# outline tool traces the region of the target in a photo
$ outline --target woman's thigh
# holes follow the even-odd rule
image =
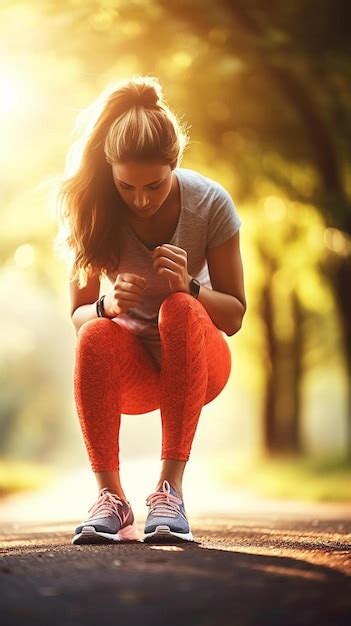
[[[228,380],[231,369],[231,353],[223,334],[214,323],[201,302],[190,295],[182,292],[175,292],[164,300],[161,306],[161,321],[162,325],[168,324],[168,332],[172,332],[172,325],[179,324],[181,329],[180,337],[188,336],[188,349],[198,353],[200,344],[205,348],[205,359],[201,359],[202,367],[207,367],[207,384],[205,404],[209,403],[222,391]]]
[[[85,379],[89,378],[89,367],[96,369],[100,360],[108,361],[109,380],[120,387],[116,391],[120,398],[120,412],[127,414],[140,414],[149,412],[159,407],[159,370],[152,357],[137,336],[126,328],[107,318],[99,318],[87,321],[80,329],[78,334],[77,357],[80,361],[80,369]],[[96,370],[93,378],[96,379]]]
[[[230,375],[232,362],[230,348],[222,333],[214,323],[205,311],[208,320],[204,321],[204,326],[206,337],[205,341],[208,372],[208,383],[205,404],[207,404],[217,397],[226,385]]]
[[[120,335],[122,339],[123,351],[123,361],[124,365],[122,378],[121,401],[121,412],[125,414],[140,414],[147,413],[159,408],[160,404],[160,371],[152,357],[144,346],[140,339],[133,333],[124,327],[119,326]],[[112,322],[117,326],[119,324]]]
[[[231,369],[231,355],[229,347],[222,333],[214,323],[210,316],[201,302],[186,294],[190,300],[190,304],[197,313],[204,333],[205,342],[204,343],[205,347],[207,364],[208,380],[205,402],[207,404],[217,397],[227,383]]]
[[[99,337],[101,341],[101,347],[109,345],[104,355],[111,354],[111,359],[118,359],[118,369],[121,382],[121,413],[136,415],[150,412],[160,407],[160,370],[146,348],[138,337],[126,328],[114,321],[103,318],[88,321],[85,325],[93,325],[93,329],[95,349]],[[217,328],[202,304],[190,295],[178,291],[168,297],[168,306],[175,304],[179,308],[179,304],[190,307],[197,321],[201,325],[204,335],[208,380],[205,404],[211,402],[222,390],[226,384],[231,370],[231,356],[229,347],[221,331]],[[178,320],[184,319],[181,315]]]

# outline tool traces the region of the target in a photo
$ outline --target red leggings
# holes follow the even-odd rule
[[[91,466],[94,472],[119,470],[119,435],[121,414],[142,414],[160,408],[162,427],[162,448],[161,459],[188,460],[202,407],[217,397],[227,383],[231,369],[231,354],[224,336],[216,326],[201,303],[190,295],[183,292],[174,292],[161,303],[158,320],[161,341],[162,361],[160,369],[137,336],[127,329],[106,318],[96,318],[84,323],[78,330],[74,374],[74,395],[82,431]]]

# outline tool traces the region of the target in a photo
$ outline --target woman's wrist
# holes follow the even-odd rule
[[[105,294],[101,296],[100,296],[96,302],[96,308],[97,316],[99,317],[103,317],[112,318],[116,315],[114,311],[111,310],[111,304],[109,296],[109,294]]]
[[[107,316],[105,311],[104,304],[105,295],[102,295],[101,297],[100,295],[95,304],[96,306],[96,312],[98,317],[105,317]]]

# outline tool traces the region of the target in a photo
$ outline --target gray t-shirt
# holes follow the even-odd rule
[[[191,169],[178,167],[174,171],[179,182],[181,206],[179,220],[171,241],[167,242],[186,250],[188,261],[188,273],[199,280],[202,285],[212,289],[206,257],[206,249],[218,246],[232,236],[241,227],[241,220],[231,196],[220,183]],[[158,314],[161,303],[171,292],[167,278],[156,274],[153,268],[153,250],[142,243],[126,222],[122,227],[121,244],[121,259],[116,272],[108,274],[109,280],[114,283],[118,273],[129,272],[143,276],[148,284],[137,306],[115,317],[113,321],[135,333],[154,358],[159,366],[161,362],[161,345],[158,327]]]

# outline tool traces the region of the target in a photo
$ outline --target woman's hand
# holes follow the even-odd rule
[[[146,280],[141,276],[134,274],[125,272],[117,275],[114,285],[113,292],[106,294],[104,301],[104,308],[109,318],[110,317],[114,317],[122,313],[128,312],[127,310],[135,307],[138,303],[143,292],[147,286]]]
[[[188,274],[187,259],[187,252],[181,248],[168,243],[156,247],[153,253],[153,267],[157,274],[167,279],[172,292],[181,291],[190,294],[189,283],[192,277]]]

